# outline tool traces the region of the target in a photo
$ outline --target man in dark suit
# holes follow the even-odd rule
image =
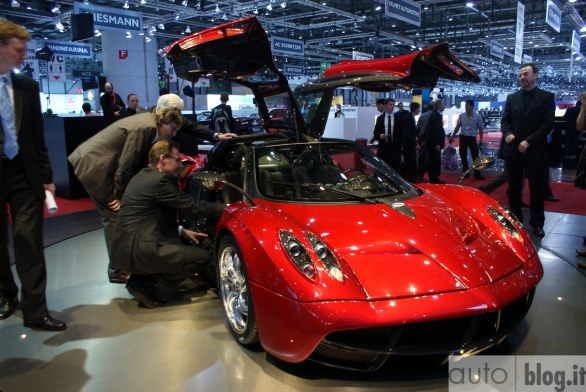
[[[378,141],[377,154],[380,158],[392,167],[395,171],[400,172],[401,156],[404,141],[403,128],[403,116],[397,114],[393,114],[395,102],[393,98],[385,100],[385,111],[377,118],[373,134],[373,139]]]
[[[413,183],[417,182],[417,130],[415,116],[419,115],[422,106],[416,102],[411,102],[410,107],[410,111],[404,117],[405,140],[403,153],[404,157],[403,163],[402,174],[404,178]]]
[[[26,44],[30,37],[25,29],[7,20],[0,20],[0,115],[2,119],[0,123],[0,255],[0,320],[8,318],[16,309],[18,302],[18,289],[11,270],[8,247],[8,220],[6,207],[8,203],[13,229],[13,244],[16,267],[21,283],[21,307],[24,326],[49,331],[59,331],[67,328],[65,323],[50,316],[47,306],[45,292],[47,275],[43,247],[43,213],[45,192],[55,193],[51,167],[45,142],[38,84],[32,78],[19,74],[14,74],[11,70],[19,67],[26,56]]]
[[[203,202],[196,203],[192,197],[179,190],[177,182],[177,170],[181,165],[178,144],[164,140],[156,142],[152,147],[149,154],[149,166],[143,169],[131,179],[122,199],[113,242],[113,260],[115,268],[126,270],[132,273],[126,287],[144,306],[151,308],[158,306],[161,299],[155,297],[155,284],[162,283],[174,290],[179,287],[190,288],[190,279],[197,273],[205,273],[210,263],[210,252],[203,248],[182,243],[179,237],[184,237],[191,245],[208,236],[177,225],[177,211],[218,219],[224,209],[224,204]]]
[[[553,93],[542,90],[536,86],[538,77],[538,68],[533,64],[522,64],[519,70],[518,74],[521,90],[507,96],[503,117],[501,121],[501,129],[504,137],[503,156],[508,162],[509,176],[509,205],[514,215],[522,222],[523,216],[521,205],[521,197],[524,178],[528,178],[530,190],[530,224],[533,228],[533,234],[538,237],[544,237],[543,227],[545,218],[544,211],[544,194],[548,178],[547,173],[547,136],[554,126],[555,116],[555,102]]]
[[[439,99],[434,102],[434,109],[428,118],[425,132],[426,138],[426,145],[428,160],[428,171],[430,183],[439,184],[445,183],[439,179],[441,171],[441,152],[445,145],[445,133],[443,125],[443,117],[442,112],[444,111],[445,107],[443,100]]]
[[[116,118],[119,116],[121,111],[125,109],[125,105],[122,99],[118,94],[113,91],[113,86],[110,82],[106,82],[104,86],[104,93],[100,97],[100,104],[102,108],[103,113],[103,117]]]

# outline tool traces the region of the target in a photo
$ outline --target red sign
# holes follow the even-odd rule
[[[119,50],[119,59],[127,59],[128,57],[128,50]]]

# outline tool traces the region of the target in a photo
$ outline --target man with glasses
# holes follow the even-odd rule
[[[113,267],[127,271],[131,274],[126,286],[129,292],[143,305],[149,308],[156,308],[166,300],[155,295],[157,284],[162,292],[171,290],[192,289],[196,287],[196,274],[205,275],[210,265],[210,255],[208,250],[195,245],[208,235],[177,226],[178,211],[216,219],[221,215],[224,205],[217,203],[200,202],[196,203],[192,197],[180,191],[177,182],[178,170],[181,166],[178,144],[164,140],[155,143],[149,153],[149,165],[131,179],[122,198],[112,245]],[[184,238],[185,242],[181,241],[180,237]]]

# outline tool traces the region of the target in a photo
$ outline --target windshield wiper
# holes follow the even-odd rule
[[[352,199],[372,204],[377,204],[378,201],[365,196],[359,195],[351,192],[338,189],[331,186],[321,184],[303,183],[295,183],[283,181],[265,181],[268,183],[279,185],[291,186],[302,189],[307,189],[320,192],[328,191],[333,193],[351,197]]]

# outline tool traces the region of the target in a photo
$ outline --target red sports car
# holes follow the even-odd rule
[[[212,232],[220,295],[229,331],[243,345],[261,344],[271,355],[288,362],[311,360],[338,367],[362,370],[376,370],[392,355],[443,355],[475,353],[501,342],[526,314],[543,273],[541,263],[527,233],[504,206],[477,190],[455,185],[413,185],[402,178],[364,146],[350,141],[321,138],[334,89],[345,84],[379,92],[398,88],[433,87],[439,77],[478,82],[478,76],[450,53],[445,43],[400,58],[342,63],[329,69],[321,80],[302,86],[293,95],[283,74],[274,65],[267,36],[259,22],[253,16],[196,33],[174,43],[166,52],[179,76],[193,81],[202,76],[226,78],[249,87],[254,94],[264,126],[280,132],[244,136],[218,143],[209,153],[201,170],[192,174],[188,190],[198,198],[221,201],[228,204],[219,222],[213,222]],[[292,116],[273,122],[266,108],[288,107]]]

